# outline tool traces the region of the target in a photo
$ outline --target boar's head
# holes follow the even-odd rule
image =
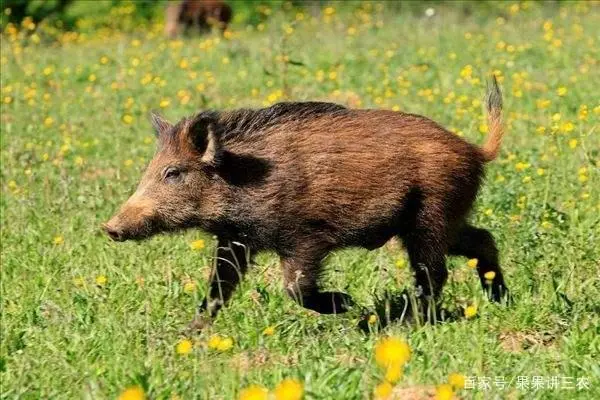
[[[218,212],[219,193],[214,172],[220,156],[218,115],[205,111],[190,119],[185,119],[174,126],[157,114],[152,113],[151,119],[158,138],[158,150],[148,166],[134,194],[127,200],[118,213],[102,226],[105,231],[114,241],[140,240],[161,232],[172,231],[202,225],[202,220]]]

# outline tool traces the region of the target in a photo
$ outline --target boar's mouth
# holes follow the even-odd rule
[[[127,226],[117,223],[112,223],[112,220],[101,226],[106,233],[113,241],[120,242],[131,240],[134,241],[142,241],[160,233],[171,233],[191,228],[197,227],[198,225],[195,220],[193,221],[189,221],[180,226],[174,226],[164,223],[164,221],[157,217],[147,218],[141,223],[135,226]]]
[[[133,226],[127,226],[123,224],[109,222],[103,225],[103,229],[106,233],[113,241],[120,242],[131,240],[140,241],[149,238],[162,231],[165,230],[161,225],[160,221],[154,218],[147,218],[140,224]]]

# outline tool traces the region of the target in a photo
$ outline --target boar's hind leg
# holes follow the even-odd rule
[[[339,292],[320,292],[318,289],[318,279],[321,267],[320,264],[320,258],[311,258],[310,260],[299,258],[287,258],[282,260],[282,265],[284,276],[284,285],[288,294],[292,299],[305,308],[313,310],[323,314],[337,314],[346,312],[352,304],[352,300],[349,295]]]
[[[450,247],[450,254],[465,256],[469,258],[476,258],[478,261],[477,268],[479,277],[483,288],[489,292],[490,298],[494,301],[500,301],[503,297],[508,295],[508,290],[505,284],[502,272],[499,266],[498,257],[498,251],[493,237],[488,230],[476,228],[468,225],[461,229],[454,242]],[[484,275],[489,272],[493,272],[493,277],[490,284]]]
[[[200,307],[200,311],[207,311],[211,317],[216,315],[219,310],[229,299],[240,281],[247,270],[248,260],[250,255],[246,246],[240,243],[219,240],[215,265],[211,274],[209,292]]]

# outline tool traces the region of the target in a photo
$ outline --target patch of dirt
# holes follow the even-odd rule
[[[80,177],[84,180],[93,180],[102,177],[114,178],[116,174],[116,169],[112,168],[102,169],[98,168],[98,169],[89,170],[85,170]]]
[[[395,387],[390,398],[396,400],[431,400],[435,399],[435,387],[431,386],[418,386],[400,387]]]
[[[500,345],[502,349],[508,352],[517,353],[536,347],[552,347],[555,342],[555,337],[552,333],[544,332],[516,331],[504,331],[499,335]]]

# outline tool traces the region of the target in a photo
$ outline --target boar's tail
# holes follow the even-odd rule
[[[487,140],[481,149],[484,158],[486,162],[492,161],[497,157],[504,133],[504,129],[502,121],[502,95],[495,76],[493,74],[491,83],[488,83],[488,87],[485,101],[486,103],[489,130]]]

